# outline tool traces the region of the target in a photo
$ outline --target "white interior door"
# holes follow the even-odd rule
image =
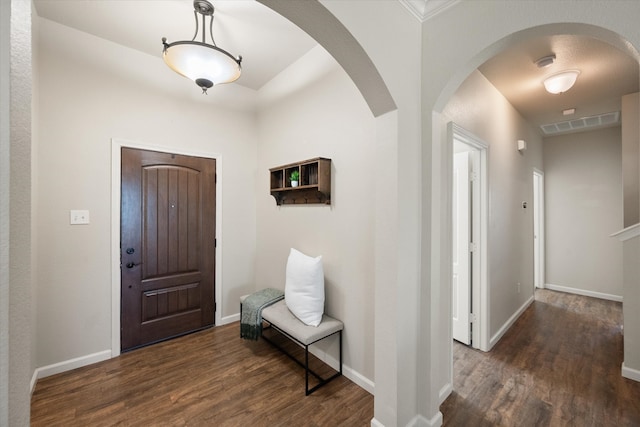
[[[545,267],[544,266],[544,215],[544,177],[541,171],[533,171],[533,189],[534,209],[533,213],[534,219],[534,286],[537,288],[544,288],[545,281],[544,274]]]
[[[453,252],[452,256],[453,266],[452,289],[453,287],[452,304],[453,338],[469,346],[470,342],[471,285],[470,262],[470,183],[469,152],[462,152],[454,154],[453,179],[453,222]]]

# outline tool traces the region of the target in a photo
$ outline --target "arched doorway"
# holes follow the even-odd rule
[[[447,104],[464,80],[470,75],[484,62],[503,49],[526,39],[543,35],[564,34],[585,35],[604,42],[638,60],[638,54],[630,42],[623,40],[621,36],[608,29],[587,24],[543,24],[536,27],[528,27],[523,23],[525,29],[494,39],[487,48],[479,48],[476,54],[471,52],[464,65],[459,65],[450,78],[443,83],[442,90],[434,100],[433,119],[430,124],[432,135],[444,135],[441,131],[449,120],[444,113]],[[444,366],[450,366],[451,355],[445,349],[443,337],[450,343],[451,316],[445,312],[450,305],[446,299],[451,293],[451,281],[446,272],[452,261],[445,250],[438,260],[431,257],[431,262],[438,264],[440,272],[436,275],[437,279],[431,283],[432,294],[439,296],[440,311],[438,317],[431,316],[432,321],[437,324],[436,329],[442,333],[431,341],[431,360]],[[432,141],[432,152],[436,154],[430,160],[433,172],[426,179],[440,182],[440,192],[447,194],[451,189],[451,179],[441,166],[446,159],[445,139],[435,137]],[[451,229],[446,203],[431,196],[431,206],[432,222],[447,230],[444,234],[448,235]],[[444,377],[452,378],[453,371],[442,375],[435,373],[437,385],[432,386],[431,393],[432,404],[442,401],[451,390],[448,386],[451,382]]]

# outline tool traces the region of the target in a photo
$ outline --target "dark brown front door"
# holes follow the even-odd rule
[[[214,325],[215,229],[215,160],[127,148],[122,148],[121,189],[121,350],[124,351]]]

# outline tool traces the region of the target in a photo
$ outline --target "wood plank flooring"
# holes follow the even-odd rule
[[[446,426],[640,426],[640,383],[620,377],[623,358],[623,343],[620,324],[622,316],[620,303],[545,290],[537,290],[535,302],[488,354],[454,343],[454,391],[441,407]]]
[[[239,327],[236,323],[211,329],[134,351],[98,364],[39,380],[32,401],[31,413],[33,426],[348,426],[369,426],[373,415],[373,397],[342,376],[308,397],[304,397],[304,376],[301,368],[264,341],[252,342],[239,339]],[[622,378],[620,374],[622,359],[621,304],[613,302],[543,290],[536,292],[536,300],[490,353],[483,353],[458,344],[454,346],[454,392],[441,406],[445,426],[640,426],[640,383]]]
[[[255,342],[239,339],[239,323],[210,329],[126,353],[117,358],[39,380],[32,399],[31,426],[317,426],[369,426],[373,415],[373,396],[342,376],[306,397],[304,390],[304,370],[272,346],[262,340]]]

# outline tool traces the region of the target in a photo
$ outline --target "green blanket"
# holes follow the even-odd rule
[[[241,317],[241,338],[252,340],[257,340],[262,334],[262,309],[284,298],[284,291],[268,288],[256,292],[245,298],[242,304]]]

